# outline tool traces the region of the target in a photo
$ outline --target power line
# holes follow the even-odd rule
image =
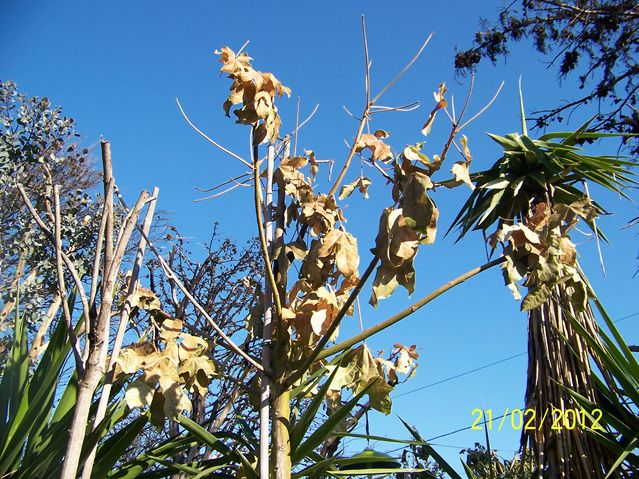
[[[401,393],[402,394],[393,395],[393,398],[397,398],[423,390],[467,375],[511,360],[523,356],[527,354],[527,352],[524,352],[493,362],[489,364],[460,373],[426,385],[418,388]],[[618,319],[612,322],[618,323],[631,317],[638,316],[639,312],[636,312]]]
[[[466,371],[409,391],[407,391],[397,395],[393,395],[394,399],[426,389],[464,376],[481,370],[489,368],[527,354],[527,352],[523,352],[467,371]],[[473,425],[454,430],[434,437],[427,440],[426,442],[430,443],[431,441],[452,435],[471,429]],[[622,321],[635,316],[639,316],[639,312],[635,312],[613,321],[614,323],[618,323]],[[491,419],[494,421],[508,416],[512,414],[512,411],[508,413]],[[395,452],[404,448],[406,446],[404,446],[391,450],[386,452],[388,453]],[[352,439],[343,444],[345,445],[355,440],[356,439]],[[438,445],[442,447],[451,447],[453,446]],[[489,421],[485,421],[480,424],[485,424]]]
[[[453,435],[473,428],[479,425],[484,425],[491,421],[495,421],[508,416],[512,414],[513,411],[509,411],[509,412],[500,416],[489,419],[491,420],[486,420],[480,423],[475,424],[454,430],[425,440],[426,443],[431,444],[431,440],[432,441]],[[401,446],[401,447],[385,452],[390,453],[398,451],[405,448],[407,446]]]
[[[421,387],[408,391],[393,396],[393,398],[397,398],[420,391],[464,376],[473,373],[508,361],[527,354],[527,351],[519,354],[508,357],[491,363],[477,368],[460,373],[455,375]]]

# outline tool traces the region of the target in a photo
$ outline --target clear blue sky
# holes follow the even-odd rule
[[[112,142],[116,178],[130,201],[140,189],[160,186],[160,207],[171,212],[176,225],[195,244],[206,239],[213,221],[220,221],[222,233],[243,241],[255,232],[249,191],[243,188],[213,201],[193,203],[199,196],[194,187],[209,187],[243,172],[241,165],[210,147],[181,119],[173,98],[178,96],[191,118],[209,135],[248,158],[248,130],[224,117],[222,107],[230,82],[219,75],[214,49],[227,45],[237,50],[246,40],[257,69],[274,72],[293,92],[293,99],[278,102],[286,132],[294,126],[295,98],[301,96],[303,117],[319,102],[319,112],[300,135],[300,148],[314,149],[319,159],[335,159],[339,166],[348,152],[343,142],[354,137],[356,123],[341,109],[343,104],[355,113],[362,109],[364,85],[360,14],[366,14],[374,93],[406,63],[431,31],[436,35],[412,70],[384,98],[388,106],[419,100],[424,106],[412,113],[378,115],[372,127],[391,131],[390,143],[396,149],[423,139],[419,132],[432,104],[432,92],[445,80],[458,102],[465,96],[468,81],[455,78],[452,66],[455,47],[469,47],[481,17],[495,17],[500,1],[322,2],[124,2],[58,2],[5,0],[2,4],[4,20],[0,35],[0,79],[16,81],[21,90],[31,95],[47,96],[75,119],[85,145],[96,144],[101,134]],[[393,343],[417,344],[423,357],[416,378],[397,389],[397,395],[526,351],[526,322],[495,269],[468,282],[384,334],[369,341],[371,348],[388,350]],[[521,356],[492,367],[395,399],[393,409],[428,438],[471,425],[473,408],[491,408],[497,416],[507,408],[522,407],[527,359]],[[570,79],[562,85],[526,43],[513,48],[513,56],[496,67],[484,64],[477,77],[471,112],[477,111],[492,95],[503,79],[507,84],[491,109],[467,129],[476,169],[488,167],[500,154],[485,132],[505,134],[519,129],[516,79],[522,75],[528,110],[545,107],[576,94]],[[638,214],[635,205],[606,194],[601,200],[615,215],[601,221],[613,244],[603,248],[608,276],[601,275],[593,241],[580,246],[581,261],[614,317],[622,317],[639,311],[636,300],[637,230],[619,230],[627,221]],[[402,290],[376,310],[364,308],[364,325],[372,325],[486,259],[480,235],[471,235],[458,245],[440,235],[436,245],[422,248],[417,258],[417,290],[410,300]],[[367,249],[372,248],[380,211],[390,203],[381,178],[368,170],[373,179],[372,198],[366,202],[354,198],[345,203],[349,229],[358,236],[364,264],[368,264]],[[458,464],[458,450],[484,440],[483,432],[466,431],[435,441],[444,457]],[[461,188],[454,191],[438,191],[434,198],[441,210],[440,230],[445,231],[468,192]],[[406,436],[396,417],[373,414],[371,434]],[[518,445],[519,432],[509,429],[491,434],[492,446],[510,458]],[[427,155],[440,151],[449,125],[441,114],[425,148]],[[639,343],[639,316],[618,324],[630,343]],[[356,320],[352,320],[340,337],[357,330]],[[346,179],[353,179],[359,174],[356,166]],[[585,116],[577,114],[573,126]]]

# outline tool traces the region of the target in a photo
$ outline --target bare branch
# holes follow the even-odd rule
[[[246,166],[251,167],[251,164],[238,155],[222,146],[218,143],[209,137],[193,124],[189,118],[184,111],[177,97],[176,102],[182,115],[189,125],[199,134],[209,142],[217,148],[243,163]]]
[[[246,353],[230,339],[195,298],[179,279],[173,270],[164,259],[153,243],[150,240],[148,236],[139,225],[135,226],[146,241],[149,248],[156,257],[167,279],[175,283],[185,296],[204,317],[211,326],[223,340],[220,344],[227,349],[238,354],[251,364],[257,369],[261,371],[263,370],[262,366],[254,359]],[[122,206],[127,210],[129,210],[124,200],[116,189],[117,195]]]
[[[88,321],[89,315],[89,306],[81,279],[72,261],[66,253],[61,249],[60,251],[62,260],[69,271],[73,279],[79,294],[85,316],[85,320]],[[34,208],[22,184],[18,184],[17,188],[21,195],[25,204],[31,215],[41,229],[55,245],[56,240],[55,235],[46,225]]]
[[[486,111],[492,104],[496,99],[501,91],[505,83],[506,82],[502,81],[495,94],[487,104],[483,108],[464,123],[457,129],[458,132],[462,130],[466,126]]]
[[[64,272],[62,263],[61,219],[59,194],[60,188],[58,184],[53,187],[54,205],[54,232],[55,260],[57,276],[58,294],[62,298],[63,316],[67,326],[67,332],[74,355],[77,370],[79,375],[84,374],[84,364],[72,321],[67,298],[67,294],[64,277]]]
[[[258,152],[258,145],[253,141],[254,171],[254,205],[258,232],[262,254],[264,260],[267,277],[273,292],[278,292],[277,285],[273,271],[269,250],[264,229],[264,222],[262,212],[262,197],[260,179]],[[277,318],[281,318],[282,312],[281,302],[278,294],[274,294],[274,300]]]
[[[387,90],[403,76],[417,60],[431,39],[434,33],[431,33],[422,45],[421,47],[415,55],[401,71],[385,86],[382,89],[373,99],[371,103],[375,104]]]
[[[316,357],[317,361],[340,352],[360,342],[385,329],[412,314],[447,291],[471,278],[472,277],[505,261],[506,257],[500,257],[473,269],[454,279],[449,281],[407,308],[399,312],[374,326],[368,328],[363,332],[320,352]]]
[[[146,241],[144,237],[141,237],[138,243],[136,257],[129,281],[127,293],[120,315],[120,319],[117,330],[107,368],[107,372],[93,423],[93,431],[105,416],[106,411],[113,383],[116,362],[120,353],[121,347],[129,320],[131,311],[133,307],[131,303],[131,296],[135,292],[146,246]],[[148,235],[151,225],[159,191],[157,187],[153,190],[151,201],[148,206],[143,225],[142,230]],[[83,467],[83,477],[91,477],[93,467],[97,450],[97,448],[93,448]]]

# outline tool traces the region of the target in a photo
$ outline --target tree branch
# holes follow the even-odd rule
[[[189,291],[179,279],[173,270],[164,259],[160,253],[140,226],[136,224],[136,227],[146,242],[149,248],[157,258],[162,269],[168,280],[174,282],[175,284],[189,300],[200,314],[202,314],[209,324],[218,334],[224,340],[220,344],[227,349],[240,355],[257,369],[263,371],[262,365],[246,353],[230,339]],[[129,210],[124,200],[115,187],[121,205],[127,210]]]
[[[399,312],[385,320],[369,328],[347,340],[337,344],[320,352],[315,359],[319,360],[323,359],[340,352],[360,342],[385,329],[412,314],[450,289],[464,282],[470,278],[488,269],[505,261],[505,257],[501,257],[479,266],[448,282],[407,308]]]
[[[290,386],[303,376],[303,375],[316,360],[326,357],[323,353],[323,349],[329,341],[331,337],[352,305],[375,268],[379,260],[378,256],[374,256],[364,273],[333,321],[329,326],[324,334],[317,343],[311,353],[301,366],[295,368],[289,377],[285,379],[285,384]]]
[[[59,193],[60,189],[59,185],[53,186],[54,206],[54,232],[55,260],[57,276],[58,293],[62,300],[63,316],[67,326],[69,339],[74,355],[77,370],[80,376],[84,374],[84,363],[75,332],[67,299],[67,294],[64,277],[64,272],[62,264],[61,218]]]

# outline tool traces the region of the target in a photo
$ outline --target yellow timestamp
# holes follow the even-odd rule
[[[486,409],[474,408],[470,414],[476,417],[470,429],[475,430],[494,430],[500,431],[505,427],[509,427],[515,430],[541,430],[544,424],[549,424],[552,430],[568,429],[569,430],[578,429],[605,430],[600,424],[603,412],[599,409],[594,409],[589,412],[582,408],[554,408],[545,410],[541,415],[534,409],[506,409],[503,415],[495,417],[492,409]]]

